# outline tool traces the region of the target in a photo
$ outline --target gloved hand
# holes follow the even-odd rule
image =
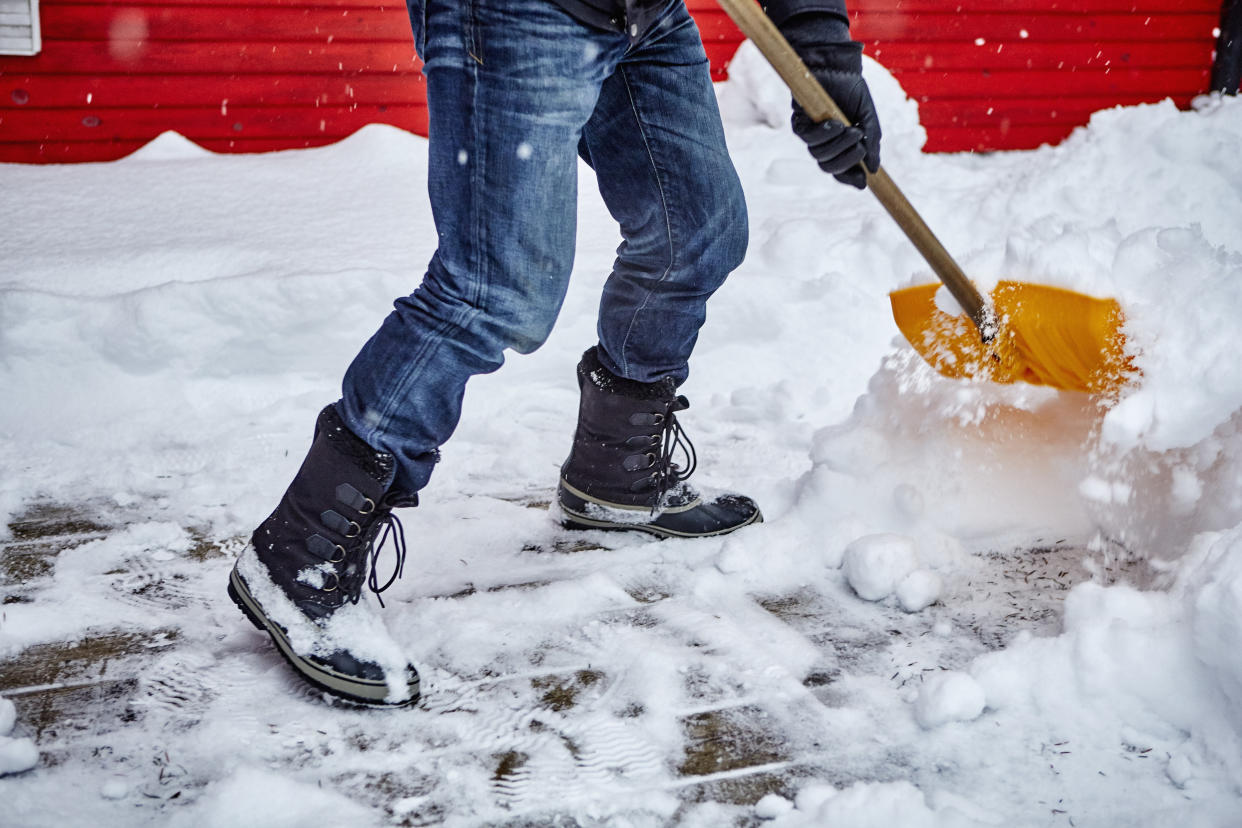
[[[820,167],[840,181],[860,189],[866,187],[866,177],[857,162],[862,161],[872,173],[879,169],[881,129],[869,90],[862,76],[862,44],[849,39],[848,23],[837,15],[821,12],[807,12],[794,15],[780,24],[779,28],[815,77],[851,121],[849,128],[833,118],[820,124],[812,121],[795,101],[793,105],[792,125],[795,133],[804,140]]]

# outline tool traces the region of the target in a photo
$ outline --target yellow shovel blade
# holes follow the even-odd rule
[[[985,379],[1003,383],[1024,382],[1063,389],[1099,393],[1117,390],[1135,370],[1125,352],[1122,311],[1116,300],[1095,298],[1060,288],[1001,280],[991,295],[1000,331],[993,341],[984,345],[977,328],[966,315],[949,315],[936,306],[934,297],[940,285],[936,283],[897,290],[890,294],[894,318],[903,335],[928,363],[946,377]]]

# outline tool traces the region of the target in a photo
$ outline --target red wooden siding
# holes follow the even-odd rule
[[[865,43],[867,52],[891,71],[908,94],[920,104],[920,119],[928,133],[925,151],[946,151],[1027,148],[1060,141],[1098,109],[1171,98],[1181,107],[1209,88],[1215,31],[1220,19],[1220,0],[930,0],[848,0],[854,36]]]
[[[369,123],[387,123],[426,134],[425,84],[414,52],[404,3],[379,6],[376,0],[152,0],[42,0],[43,52],[34,58],[0,58],[0,160],[52,162],[113,159],[133,151],[163,131],[173,129],[212,150],[246,152],[319,145],[338,140]]]
[[[171,128],[216,151],[256,151],[330,143],[371,122],[387,123],[426,134],[425,87],[413,50],[404,4],[382,5],[376,0],[42,0],[43,53],[35,57],[0,57],[0,160],[46,162],[112,159],[130,152]],[[1180,106],[1208,88],[1219,0],[916,0],[848,0],[856,36],[919,103],[930,151],[1020,148],[1060,140],[1098,108],[1172,97]],[[741,36],[712,0],[687,0],[699,23],[716,78],[723,78]]]

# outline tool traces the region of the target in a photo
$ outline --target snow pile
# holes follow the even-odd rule
[[[0,776],[24,772],[35,767],[39,760],[39,753],[33,741],[28,738],[10,736],[16,724],[16,709],[12,702],[0,696]]]
[[[885,125],[884,163],[977,284],[985,290],[1002,277],[1065,287],[1091,295],[1116,297],[1126,314],[1125,335],[1141,377],[1123,390],[1115,405],[1074,404],[1041,389],[946,385],[900,347],[887,368],[871,378],[869,407],[844,429],[849,439],[874,441],[866,415],[883,417],[883,436],[921,434],[913,450],[946,456],[961,449],[961,440],[937,432],[956,423],[990,428],[980,449],[993,452],[992,467],[1022,465],[1022,485],[1036,488],[1034,503],[985,467],[979,487],[1004,504],[992,523],[1012,517],[1004,511],[1011,505],[1027,515],[1058,513],[1068,517],[1069,528],[1095,526],[1126,546],[1183,546],[1197,530],[1228,528],[1242,520],[1242,501],[1229,495],[1242,479],[1232,448],[1239,443],[1234,413],[1242,409],[1242,363],[1234,358],[1242,344],[1234,310],[1242,305],[1242,254],[1236,247],[1234,209],[1242,189],[1242,168],[1231,149],[1242,130],[1242,108],[1235,99],[1204,98],[1193,113],[1180,112],[1168,102],[1103,111],[1059,147],[984,157],[911,155],[923,140],[916,109],[877,64],[865,66]],[[803,259],[778,258],[775,263],[805,267],[846,243],[859,247],[883,290],[935,279],[894,228],[865,223],[848,243],[830,232],[818,243],[780,227],[777,247],[809,254]],[[775,124],[788,99],[760,56],[744,47],[732,67],[738,87],[722,96],[727,110],[743,120],[748,112],[734,100],[743,93],[763,98],[750,104],[762,124]],[[855,445],[865,462],[884,463],[886,446]],[[886,262],[869,261],[872,237],[886,248]],[[1017,444],[1050,437],[1056,449]],[[774,160],[766,173],[769,180],[784,184]],[[836,281],[864,277],[858,270],[845,269]],[[946,451],[933,443],[944,435],[953,445]],[[996,452],[996,437],[1014,439]],[[1007,420],[994,429],[986,421],[995,417]]]
[[[1242,771],[1242,665],[1237,658],[1242,646],[1242,527],[1223,534],[1200,536],[1169,592],[1141,592],[1125,585],[1106,588],[1086,583],[1073,590],[1065,602],[1065,634],[1053,639],[1027,638],[1004,650],[979,657],[970,669],[1000,721],[1033,709],[1058,722],[1062,733],[1080,735],[1106,724],[1139,755],[1150,755],[1167,766],[1168,777],[1180,788],[1194,788],[1193,780],[1238,779]]]
[[[1234,315],[1242,303],[1242,255],[1234,224],[1242,202],[1242,162],[1232,148],[1242,136],[1241,102],[1211,98],[1186,114],[1167,103],[1102,112],[1060,147],[981,158],[921,157],[907,192],[982,288],[1003,277],[1045,283],[1118,299],[1126,314],[1126,341],[1143,375],[1113,403],[1034,388],[951,383],[933,373],[901,343],[886,357],[846,419],[815,434],[811,470],[800,480],[791,519],[830,527],[800,537],[864,599],[917,608],[922,602],[899,586],[917,570],[931,581],[963,573],[962,547],[1019,545],[1056,541],[1082,544],[1094,552],[1088,566],[1108,566],[1120,558],[1150,558],[1177,580],[1169,592],[1141,592],[1129,586],[1080,585],[1067,597],[1063,636],[1043,639],[1020,635],[1010,647],[926,681],[913,699],[912,715],[923,728],[980,717],[1024,733],[1035,722],[1056,722],[1055,731],[1080,750],[1103,753],[1113,733],[1128,757],[1157,757],[1174,786],[1201,795],[1238,774],[1238,638],[1242,523],[1242,363],[1236,357],[1242,342]],[[886,134],[885,165],[905,185],[903,144],[918,136],[899,129]],[[913,110],[913,103],[887,96],[878,101],[888,126],[893,111]],[[927,180],[939,181],[953,200],[951,206],[917,190]],[[894,280],[889,287],[931,280],[920,264],[903,261],[917,275]],[[1201,800],[1204,824],[1229,824]],[[774,84],[747,79],[744,88],[770,91]],[[764,68],[744,61],[743,69],[763,74]]]

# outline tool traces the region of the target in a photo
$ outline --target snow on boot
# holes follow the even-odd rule
[[[664,537],[703,537],[724,534],[763,520],[758,506],[748,497],[729,493],[707,502],[685,482],[695,469],[694,448],[678,424],[676,413],[689,407],[685,397],[678,396],[672,378],[648,384],[617,377],[600,364],[595,347],[586,352],[577,370],[581,395],[578,423],[569,457],[562,467],[558,495],[563,524],[566,528],[639,530]],[[672,461],[680,448],[687,466],[683,469]]]
[[[346,427],[331,404],[318,416],[312,448],[274,512],[255,531],[230,574],[228,594],[255,626],[269,634],[281,654],[305,680],[325,691],[358,704],[403,707],[419,699],[419,676],[367,603],[361,599],[364,582],[378,595],[402,573],[405,551],[401,527],[391,508],[417,505],[417,496],[388,492],[396,470],[393,456],[369,447]],[[398,558],[392,576],[381,587],[375,571],[379,551],[391,537]]]

